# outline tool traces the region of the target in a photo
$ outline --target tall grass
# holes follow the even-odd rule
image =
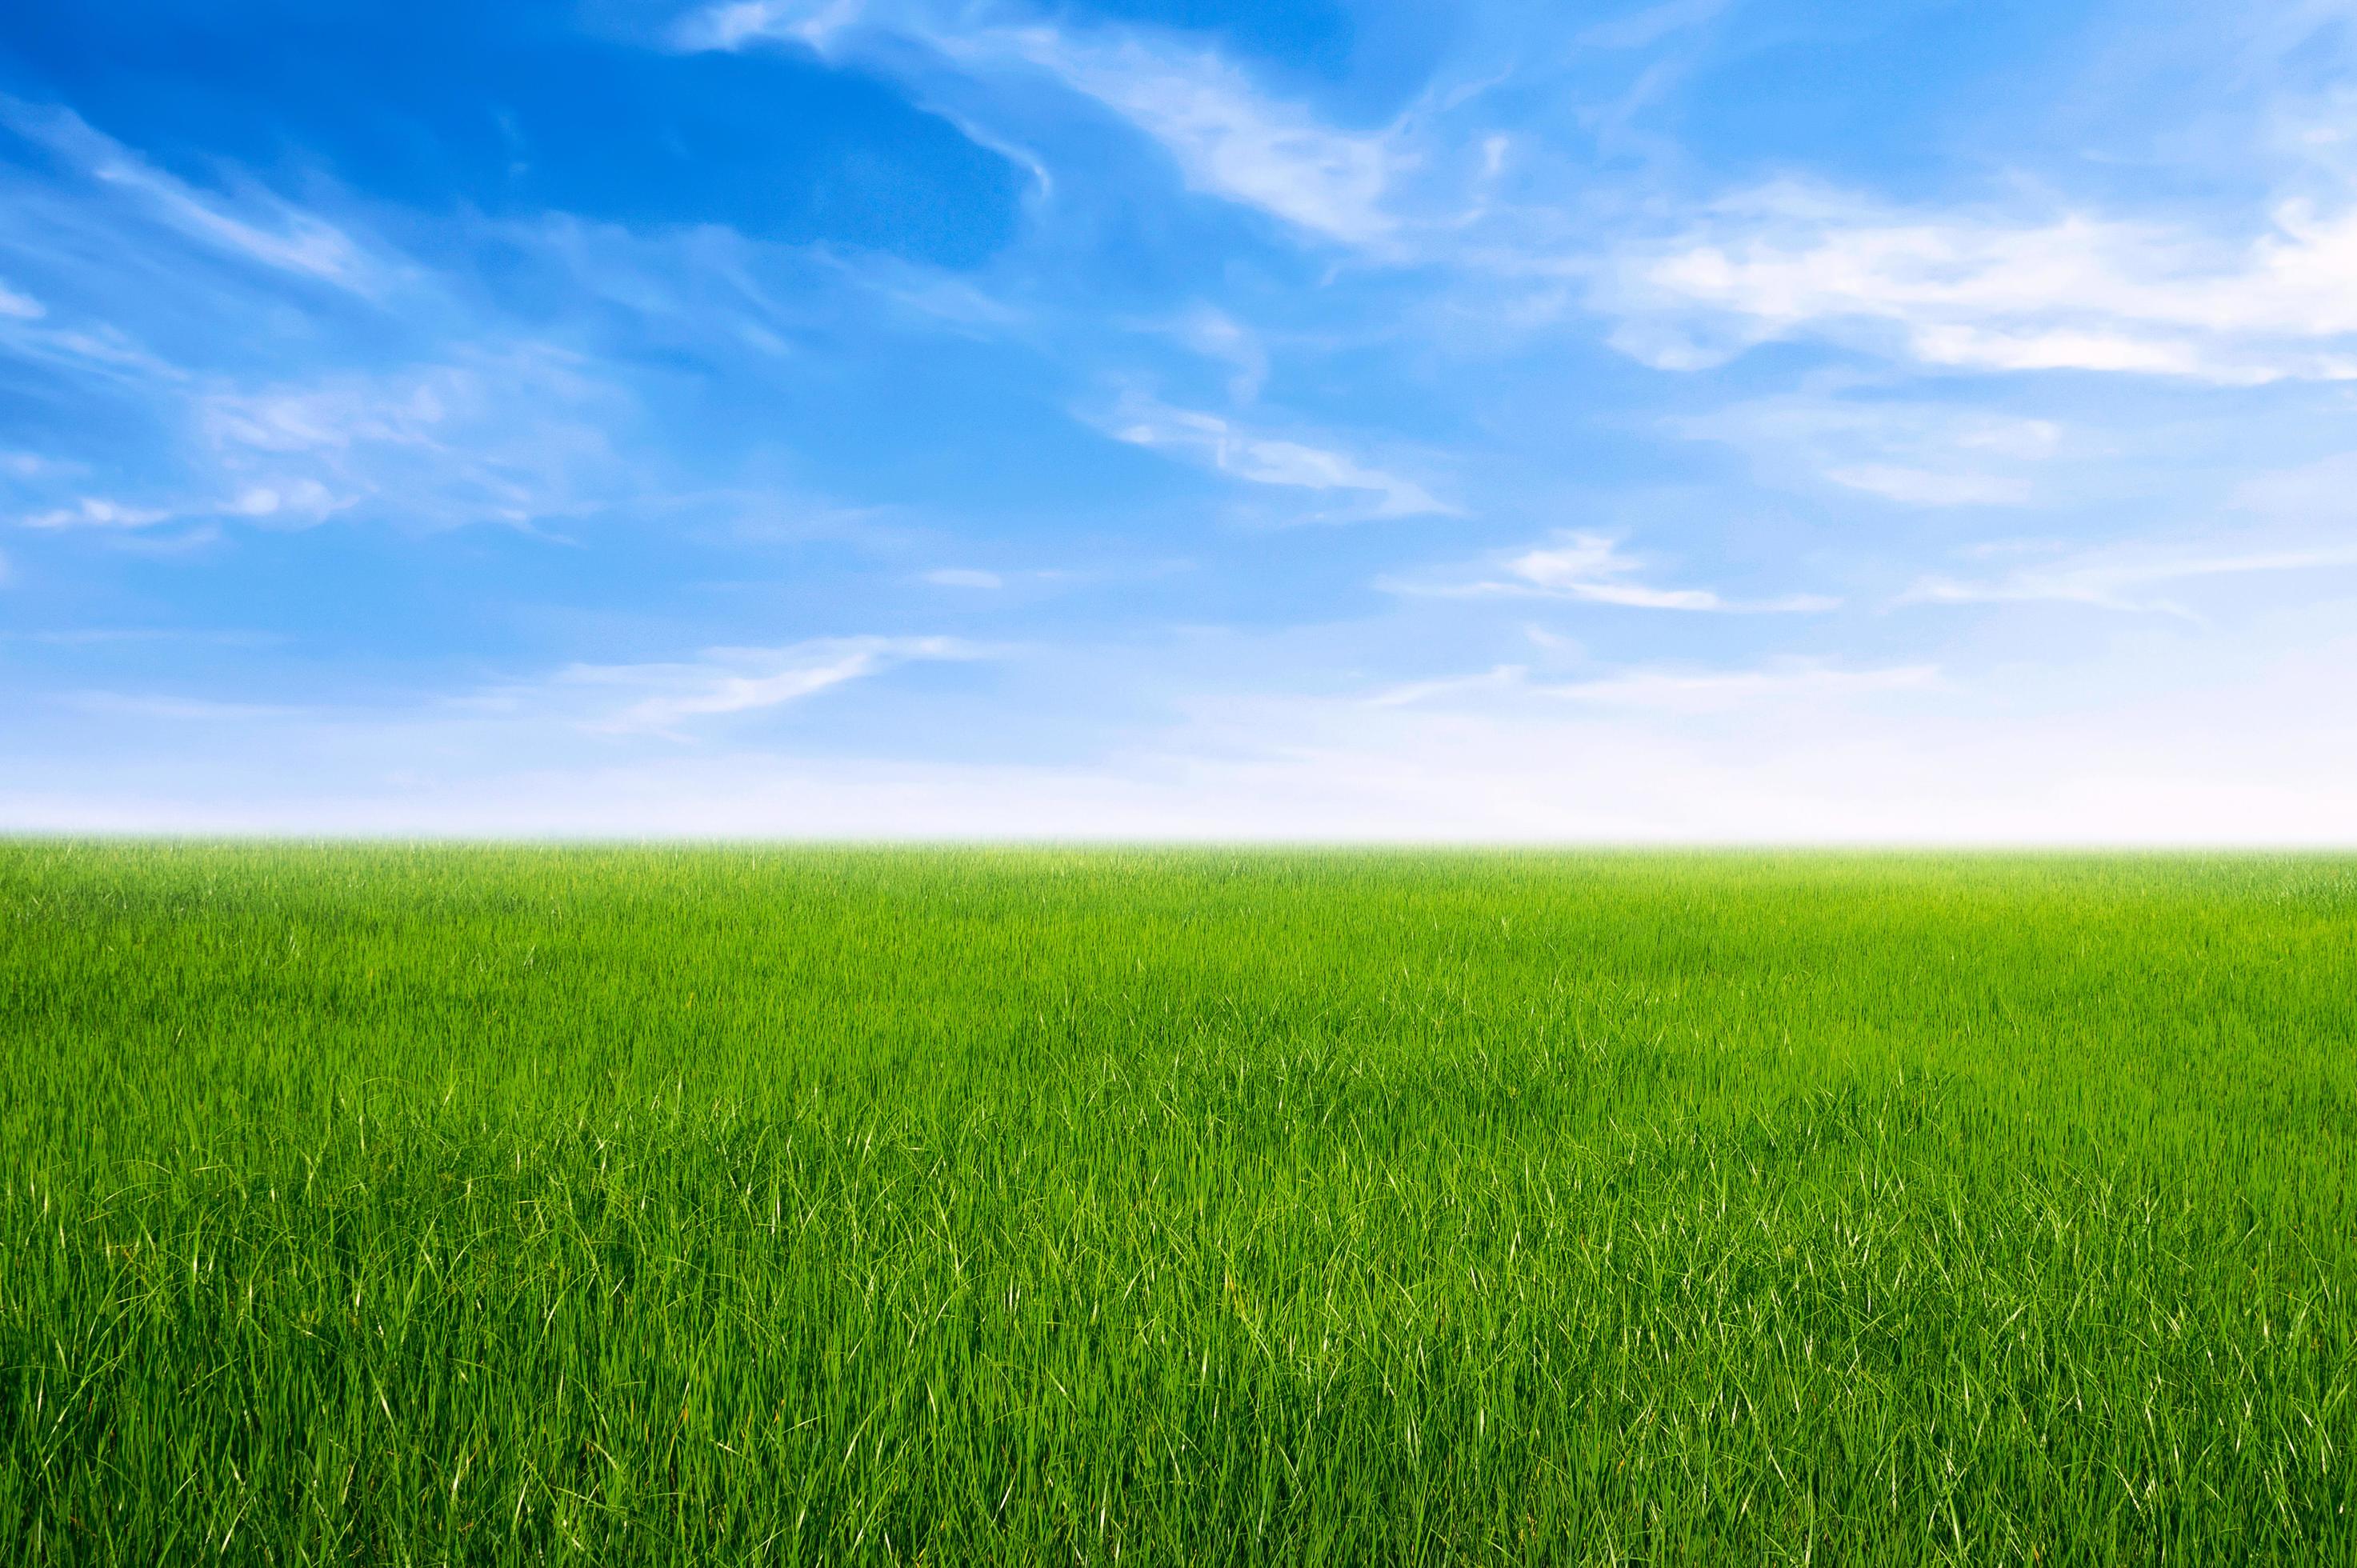
[[[2357,860],[2338,859],[285,847],[0,843],[0,1559],[14,1563],[995,1563],[2352,1560],[2357,1419]]]

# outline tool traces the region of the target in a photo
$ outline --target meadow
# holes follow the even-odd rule
[[[0,1559],[14,1563],[2337,1562],[2357,1561],[2357,859],[2323,857],[265,845],[0,843]]]

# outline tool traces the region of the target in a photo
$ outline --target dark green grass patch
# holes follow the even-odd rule
[[[2342,859],[279,847],[0,844],[0,1560],[28,1563],[2043,1562],[2351,1561],[2357,1414],[2357,862]]]

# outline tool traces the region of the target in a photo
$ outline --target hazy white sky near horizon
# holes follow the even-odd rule
[[[2201,843],[2357,843],[2357,4],[1577,4],[830,1],[300,6],[19,7],[0,32],[0,830],[607,835]]]

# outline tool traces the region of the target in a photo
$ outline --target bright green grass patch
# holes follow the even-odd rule
[[[0,1560],[14,1562],[836,1562],[2349,1561],[2357,1550],[2357,862],[2350,859],[203,847],[0,843]]]

